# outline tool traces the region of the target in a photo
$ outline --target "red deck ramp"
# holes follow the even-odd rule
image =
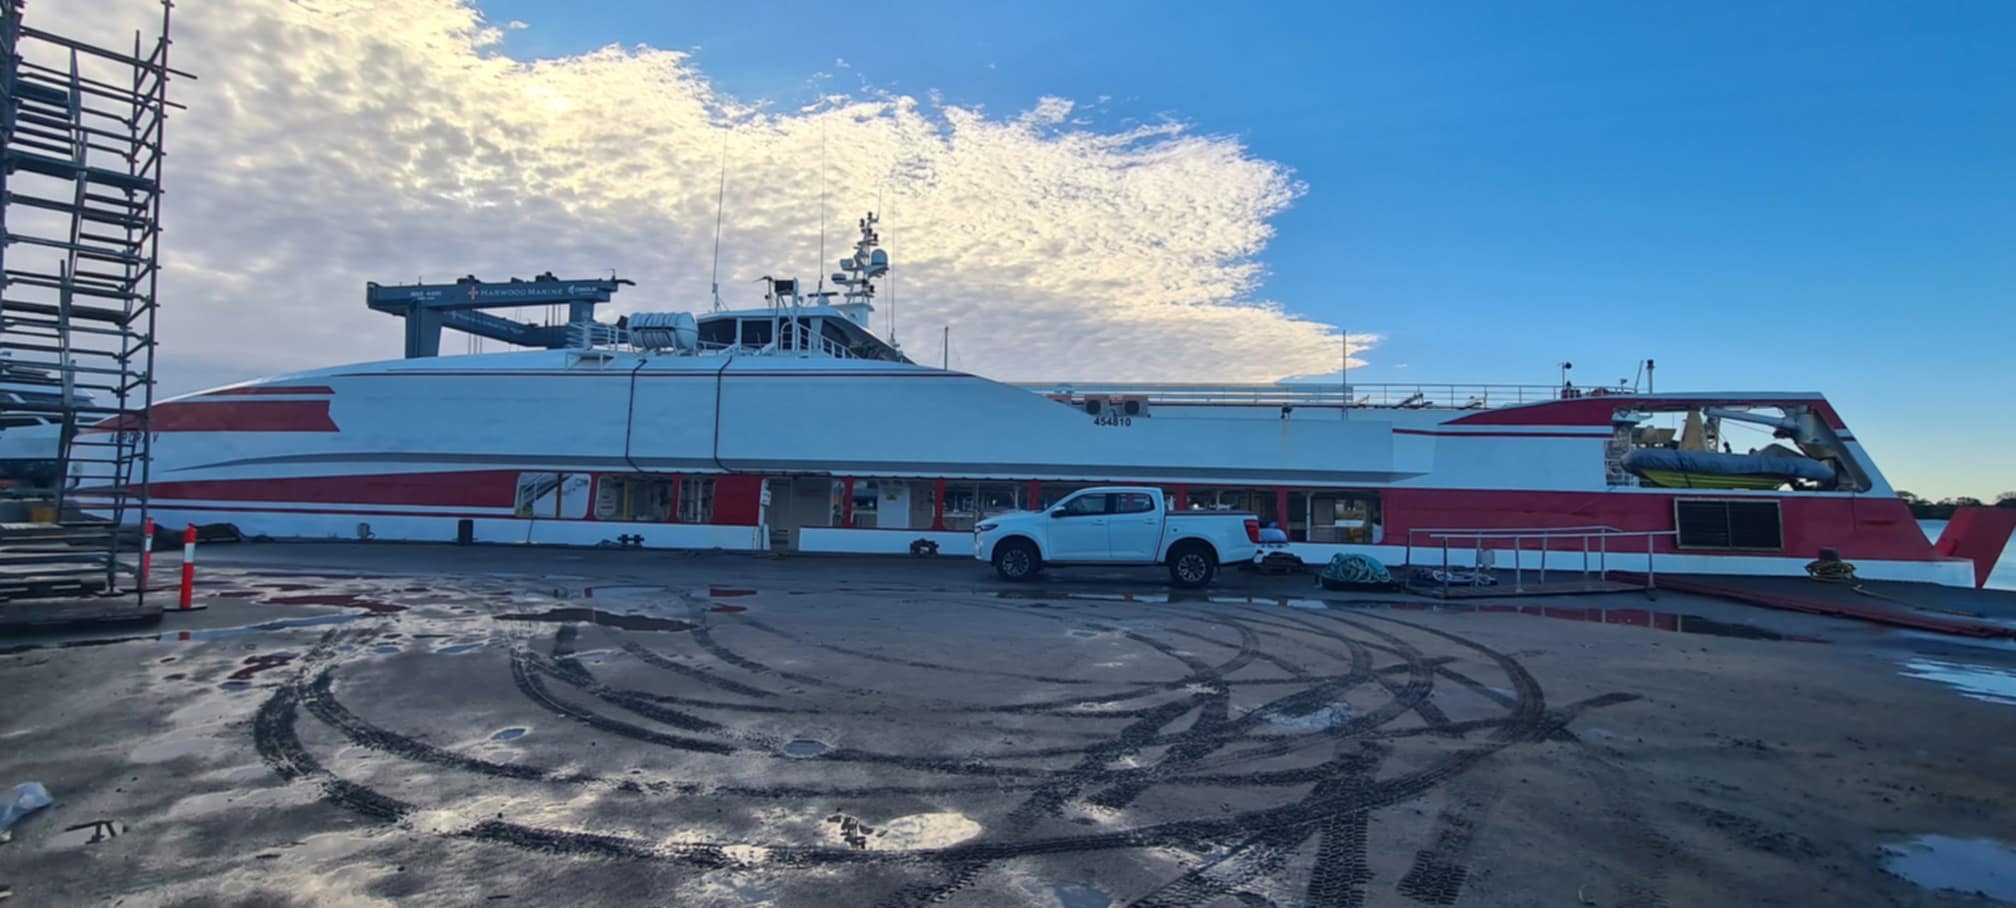
[[[1954,557],[1968,559],[1974,563],[1977,589],[1984,586],[2016,527],[2016,508],[1992,507],[1967,507],[1956,510],[1934,546],[1935,554],[1941,557]]]

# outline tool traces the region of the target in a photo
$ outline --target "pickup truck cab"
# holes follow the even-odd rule
[[[1115,486],[1090,488],[1077,492],[1044,511],[1020,511],[991,516],[975,525],[975,559],[991,563],[1002,578],[1012,581],[1029,580],[1044,567],[1075,564],[1126,565],[1167,564],[1172,584],[1183,587],[1203,587],[1214,579],[1221,564],[1252,560],[1258,549],[1259,523],[1253,514],[1213,510],[1171,511],[1162,490],[1152,487]]]

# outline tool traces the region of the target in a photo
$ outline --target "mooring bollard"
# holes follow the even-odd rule
[[[196,526],[192,523],[186,526],[183,537],[183,558],[181,568],[181,587],[179,607],[184,610],[192,608],[193,585],[195,565],[197,533]]]
[[[143,537],[138,586],[144,592],[147,588],[151,573],[152,552],[155,530],[154,518],[150,517],[143,522]]]

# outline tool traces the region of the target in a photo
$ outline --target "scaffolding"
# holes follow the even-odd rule
[[[143,524],[147,517],[164,131],[170,76],[189,77],[168,67],[170,2],[162,1],[159,33],[149,42],[136,32],[129,52],[33,28],[23,21],[24,0],[0,0],[0,169],[0,443],[13,465],[12,516],[0,526],[0,599],[90,595],[142,595],[138,537],[120,531]]]

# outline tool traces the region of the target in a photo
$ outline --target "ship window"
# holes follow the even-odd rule
[[[41,424],[41,420],[35,417],[21,417],[12,416],[8,417],[0,417],[0,428],[22,428]]]
[[[591,477],[587,474],[573,473],[528,472],[519,474],[515,506],[515,514],[520,518],[580,519],[586,516],[589,504]]]
[[[945,489],[945,500],[943,513],[944,525],[947,530],[969,530],[978,519],[1024,507],[1024,485],[1017,483],[990,483],[948,482]]]
[[[1377,544],[1383,541],[1383,516],[1379,494],[1375,491],[1325,490],[1311,493],[1309,506],[1310,520],[1308,539],[1313,542],[1362,544]]]
[[[728,347],[734,345],[736,338],[736,321],[731,319],[717,319],[700,323],[698,327],[698,339],[703,346],[715,348]]]
[[[845,349],[852,345],[846,329],[838,319],[821,319],[820,333],[823,338],[836,348]]]
[[[1675,499],[1675,521],[1677,532],[1677,547],[1683,549],[1740,549],[1766,551],[1783,551],[1782,526],[1779,503],[1774,501]]]
[[[687,477],[681,480],[678,499],[679,521],[687,523],[707,523],[713,519],[715,483],[713,477]]]
[[[752,319],[741,319],[740,347],[761,348],[770,344],[772,337],[772,326],[768,320]]]
[[[637,476],[605,476],[599,478],[595,501],[596,519],[601,520],[624,520],[662,522],[670,516],[672,481],[668,478]]]

